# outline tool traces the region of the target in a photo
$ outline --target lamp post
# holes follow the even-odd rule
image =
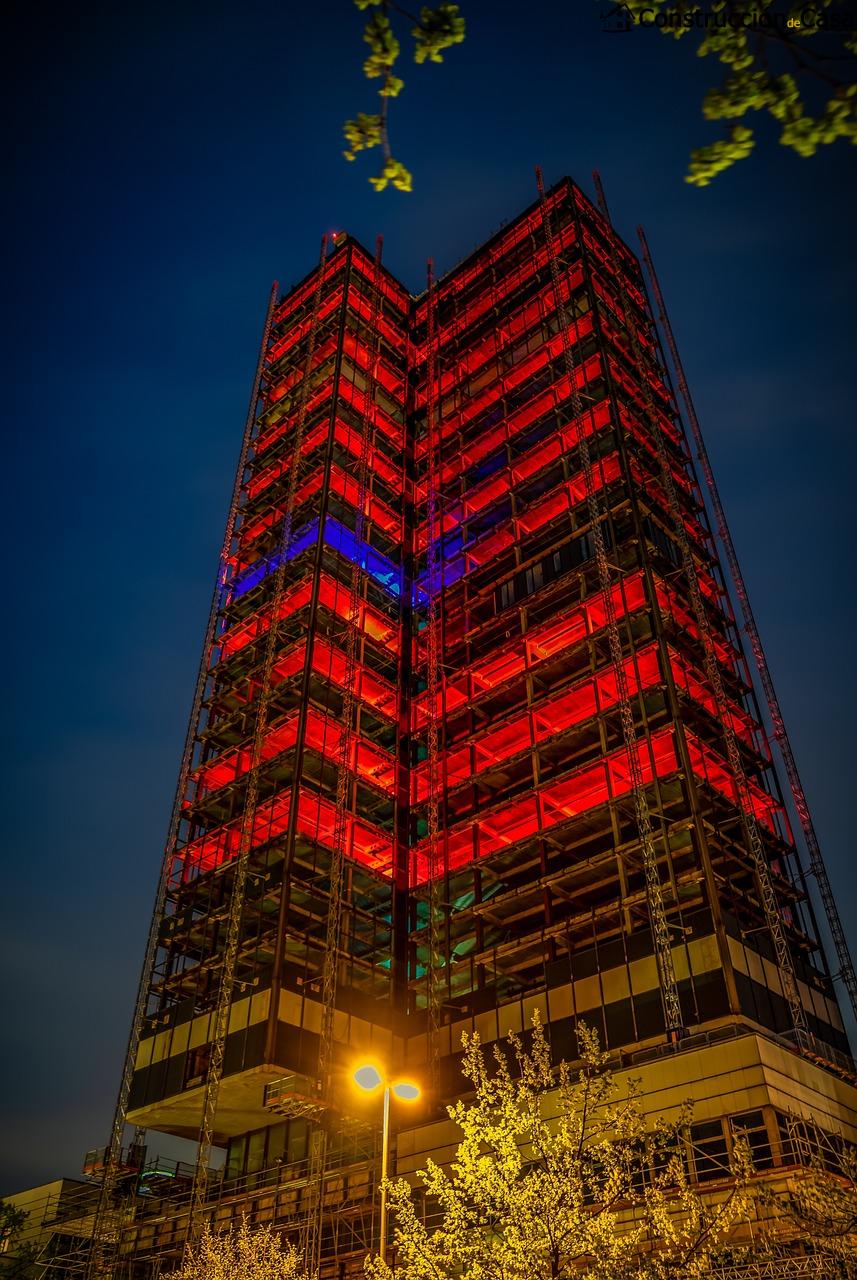
[[[388,1214],[386,1181],[388,1176],[390,1100],[392,1095],[398,1100],[408,1102],[417,1100],[421,1093],[420,1088],[410,1080],[389,1081],[374,1064],[367,1064],[355,1069],[352,1078],[359,1088],[368,1093],[373,1093],[383,1088],[382,1157],[381,1184],[380,1235],[379,1255],[382,1262],[386,1262],[387,1230],[387,1220]]]

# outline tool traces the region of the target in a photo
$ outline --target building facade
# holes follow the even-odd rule
[[[88,1259],[94,1218],[99,1197],[97,1187],[89,1181],[61,1178],[49,1183],[5,1196],[2,1201],[5,1210],[21,1216],[18,1224],[12,1223],[5,1216],[0,1236],[0,1274],[9,1280],[72,1280],[80,1274]]]
[[[694,1096],[713,1151],[746,1131],[773,1170],[798,1162],[784,1135],[803,1124],[807,1143],[857,1139],[854,1067],[804,867],[807,816],[792,804],[768,733],[646,290],[639,261],[577,185],[566,179],[416,299],[351,237],[324,243],[318,267],[268,311],[114,1135],[114,1166],[123,1124],[201,1140],[201,1170],[137,1205],[119,1247],[136,1268],[174,1254],[204,1215],[225,1223],[241,1211],[304,1232],[325,1267],[361,1259],[376,1233],[377,1134],[345,1100],[353,1061],[368,1054],[421,1080],[425,1102],[397,1143],[403,1171],[453,1140],[438,1115],[461,1090],[460,1033],[476,1027],[486,1043],[525,1028],[538,1007],[557,1058],[575,1058],[575,1023],[586,1020],[620,1061],[650,1072],[653,1111]],[[212,1147],[226,1149],[223,1173],[206,1173]]]

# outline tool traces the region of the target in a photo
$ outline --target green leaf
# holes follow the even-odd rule
[[[409,193],[412,189],[412,174],[402,163],[390,157],[385,163],[381,173],[368,179],[376,191],[383,191],[390,183],[395,189]]]
[[[707,186],[713,177],[739,160],[746,158],[755,146],[752,130],[743,126],[737,125],[731,129],[729,138],[691,152],[691,162],[685,181],[692,185]]]
[[[781,144],[789,147],[804,157],[812,156],[821,145],[827,145],[841,138],[857,145],[857,86],[852,85],[841,88],[827,103],[823,115],[815,118],[804,115],[801,105],[785,125],[780,136]]]
[[[419,25],[411,29],[415,42],[414,59],[419,64],[429,61],[438,63],[443,61],[441,51],[463,41],[466,33],[466,24],[457,4],[445,3],[434,9],[423,7],[420,12]]]
[[[379,95],[383,97],[397,97],[404,85],[404,81],[399,77],[392,75],[388,75],[383,86],[379,90]]]
[[[393,31],[389,20],[384,13],[375,13],[364,30],[363,38],[370,48],[370,55],[364,63],[364,73],[368,79],[386,75],[400,54],[400,44]]]
[[[347,159],[353,159],[356,152],[369,149],[381,143],[382,124],[380,115],[374,114],[359,113],[356,119],[346,121],[343,130],[348,149],[344,154]]]

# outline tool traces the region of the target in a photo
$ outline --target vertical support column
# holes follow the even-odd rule
[[[596,495],[593,464],[586,433],[581,431],[579,445],[586,486],[587,507],[600,585],[604,597],[612,668],[616,682],[624,742],[642,856],[648,909],[652,927],[655,955],[668,1038],[672,1041],[680,1039],[684,1031],[682,1015],[650,814],[640,761],[640,745],[637,738],[624,664],[624,656],[612,598],[612,576],[605,543],[601,513]],[[575,421],[583,418],[583,403],[577,384],[577,370],[573,354],[570,319],[562,299],[559,268],[548,202],[539,168],[537,178],[545,236],[553,282],[556,309],[560,320],[566,369],[569,378],[572,407]],[[579,218],[577,225],[583,253]]]
[[[678,349],[644,231],[640,226],[638,232],[644,264],[651,284],[657,310],[657,318],[667,343],[698,462],[701,468],[714,515],[717,534],[724,552],[741,613],[744,630],[751,648],[768,709],[775,740],[780,750],[808,853],[811,873],[815,878],[836,951],[840,978],[846,989],[853,1012],[857,1018],[857,980],[845,932],[827,872],[811,813],[749,598],[749,594],[740,565]]]
[[[734,1015],[741,1013],[740,1000],[725,927],[698,790],[695,783],[676,686],[664,631],[664,624],[649,557],[645,552],[645,542],[637,488],[631,472],[627,441],[619,425],[618,404],[616,390],[607,365],[600,300],[592,282],[590,265],[584,252],[583,267],[589,290],[595,323],[594,327],[617,426],[617,444],[626,486],[630,497],[630,507],[635,536],[638,542],[646,591],[666,689],[670,715],[675,728],[675,740],[678,757],[684,778],[684,786],[694,825],[694,830],[723,971],[730,1011]],[[597,185],[601,210],[606,215],[606,203],[599,177]],[[667,848],[667,859],[672,856]]]
[[[427,803],[429,903],[427,982],[427,1040],[431,1089],[436,1098],[439,1093],[439,1035],[441,1023],[440,974],[441,958],[440,942],[443,868],[439,859],[440,829],[438,698],[440,694],[439,661],[440,596],[442,588],[442,521],[438,521],[438,479],[436,440],[442,439],[437,418],[436,299],[433,264],[430,259],[427,266],[427,340],[426,441],[428,469],[427,500],[427,592],[428,596],[427,657],[427,679],[428,799]]]
[[[214,1139],[214,1128],[223,1073],[230,1012],[234,994],[236,966],[240,940],[248,867],[253,842],[264,740],[267,728],[272,689],[272,674],[277,653],[280,628],[279,608],[286,586],[287,554],[291,541],[298,472],[324,277],[327,236],[322,239],[318,274],[294,439],[294,450],[289,476],[286,506],[271,599],[271,618],[266,641],[264,663],[256,707],[251,764],[241,823],[239,846],[235,860],[227,923],[226,941],[210,1040],[211,1048],[204,1092],[197,1161],[192,1189],[186,1249],[196,1241],[202,1229],[208,1183],[208,1167]]]
[[[107,1270],[114,1251],[118,1246],[118,1233],[108,1222],[115,1189],[126,1117],[143,1024],[147,1012],[151,979],[157,955],[159,929],[164,913],[175,860],[175,851],[189,775],[191,771],[205,692],[208,683],[211,657],[217,635],[222,593],[230,573],[229,562],[255,423],[264,365],[279,288],[276,280],[271,287],[245,422],[218,566],[217,578],[211,600],[199,665],[153,910],[109,1141],[105,1154],[104,1172],[94,1222],[86,1275],[89,1280]]]

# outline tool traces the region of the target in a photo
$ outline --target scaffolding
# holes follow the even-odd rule
[[[838,1074],[853,1070],[768,739],[638,262],[601,212],[567,179],[546,191],[539,177],[538,200],[477,252],[412,298],[374,256],[347,235],[323,244],[318,266],[268,313],[111,1151],[118,1152],[125,1121],[198,1139],[199,1159],[189,1184],[125,1229],[108,1158],[91,1272],[106,1272],[115,1259],[176,1257],[206,1222],[225,1223],[245,1205],[298,1240],[311,1267],[326,1274],[374,1241],[377,1134],[356,1131],[337,1103],[353,1053],[369,1051],[429,1083],[429,1112],[460,1093],[459,1033],[472,1028],[494,1041],[542,1008],[555,1057],[576,1058],[576,1023],[586,1019],[612,1053],[679,1052],[702,1036],[745,1030],[782,1039]],[[212,1169],[212,1148],[226,1147],[225,1171]],[[333,1213],[341,1181],[349,1211]]]
[[[135,1054],[136,1090],[129,1103],[132,1119],[156,1119],[158,1094],[184,1090],[189,1099],[179,1130],[199,1139],[199,1157],[185,1227],[190,1243],[209,1217],[210,1149],[229,1138],[217,1116],[229,1108],[236,1057],[303,1068],[317,1080],[338,1065],[332,1044],[337,970],[345,975],[342,1006],[350,1023],[389,1004],[390,975],[383,963],[390,950],[399,702],[397,682],[402,627],[402,446],[406,297],[384,272],[349,241],[328,252],[324,243],[317,271],[268,318],[247,440],[236,480],[235,519],[230,518],[202,693],[194,710],[191,746],[156,932],[157,951],[146,978],[143,1051]],[[308,1013],[296,1037],[267,993],[272,971],[278,973],[279,1002],[318,1008],[321,1026]],[[302,1220],[308,1250],[321,1229],[305,1211]],[[309,1176],[308,1187],[325,1178],[322,1159]],[[236,1037],[236,1008],[244,1007],[246,1021]]]
[[[666,340],[693,442],[696,459],[703,474],[721,546],[724,552],[741,612],[744,631],[750,645],[770,719],[774,739],[779,747],[809,858],[810,872],[815,878],[837,957],[840,978],[846,990],[853,1013],[857,1018],[857,978],[844,929],[822,855],[809,806],[749,598],[748,592],[714,476],[698,419],[643,229],[638,227],[638,235],[657,310],[658,320]]]
[[[639,265],[600,213],[573,186],[562,184],[417,302],[415,314],[416,610],[428,605],[429,548],[441,542],[442,698],[417,691],[410,717],[418,748],[412,783],[412,884],[422,901],[435,881],[428,817],[433,706],[439,709],[447,954],[443,958],[446,1027],[560,984],[575,997],[597,968],[624,992],[625,1009],[601,1013],[607,1043],[680,1034],[714,1016],[745,1016],[786,1031],[779,1009],[760,1016],[760,994],[733,962],[736,947],[766,955],[760,928],[773,937],[778,974],[789,1003],[789,1026],[802,1027],[793,971],[830,996],[802,883],[793,870],[793,844],[690,457],[645,303]],[[437,956],[428,912],[416,916],[413,997]],[[722,971],[702,969],[689,938],[710,931],[716,933]],[[649,993],[634,990],[647,938],[658,965],[658,983]],[[439,446],[428,446],[429,387],[437,382]],[[414,670],[429,684],[429,647],[418,629]],[[827,1033],[829,1059],[845,1046],[835,1027]],[[436,344],[441,374],[429,376],[427,360]],[[674,978],[678,955],[687,978]]]

